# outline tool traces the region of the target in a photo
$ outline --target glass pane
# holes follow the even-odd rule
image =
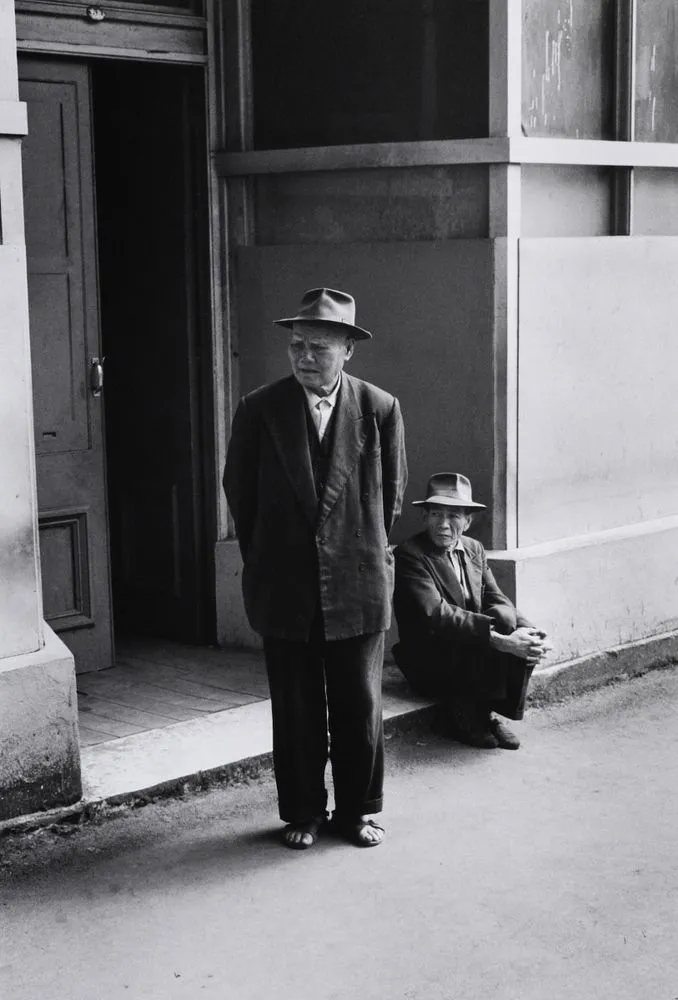
[[[252,7],[255,148],[278,148],[482,136],[487,134],[488,76],[488,0],[256,0]]]
[[[614,0],[523,0],[523,130],[527,135],[578,138],[613,138],[613,76]]]
[[[636,138],[641,141],[678,142],[678,0],[638,0],[637,19],[636,98]]]

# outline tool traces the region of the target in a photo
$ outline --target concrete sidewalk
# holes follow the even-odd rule
[[[262,700],[183,722],[81,748],[83,797],[75,804],[0,822],[0,834],[25,831],[57,823],[82,821],[123,804],[134,804],[218,782],[239,781],[270,769],[272,744],[269,701]],[[637,676],[651,669],[678,662],[678,635],[673,633],[644,642],[611,650],[603,654],[541,669],[533,675],[528,702],[533,706],[547,704],[599,687],[617,678]],[[387,662],[384,669],[384,721],[387,732],[419,724],[431,713],[432,703],[414,694],[394,664]],[[252,660],[251,650],[243,659]]]
[[[203,793],[157,799],[140,810],[124,806],[106,813],[105,821],[56,826],[3,840],[0,846],[0,996],[13,1000],[51,1000],[66,994],[70,1000],[354,1000],[659,1000],[678,997],[678,881],[676,877],[676,830],[678,826],[678,670],[665,670],[529,712],[519,729],[524,744],[518,753],[473,749],[420,727],[387,741],[383,848],[364,851],[324,833],[310,853],[283,849],[271,772],[255,781],[209,787]]]

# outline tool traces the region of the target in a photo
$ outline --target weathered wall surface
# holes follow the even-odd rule
[[[33,411],[29,344],[27,282],[24,237],[20,134],[25,133],[25,107],[18,102],[13,4],[0,4],[0,243],[0,455],[3,459],[0,480],[0,820],[78,799],[81,789],[74,668],[72,655],[50,629],[44,629],[37,544],[37,504],[35,484]]]
[[[77,722],[77,706],[73,660],[69,651],[53,632],[47,628],[45,646],[37,653],[0,659],[0,804],[0,820],[76,801],[81,795],[80,764]]]
[[[482,165],[457,166],[451,167],[333,171],[298,174],[272,174],[255,178],[256,200],[256,240],[259,245],[319,243],[347,243],[437,240],[485,237],[488,230],[488,169]]]
[[[678,238],[621,238],[520,240],[520,265],[518,542],[521,547],[657,519],[678,513],[678,397],[675,373],[678,369],[676,318],[678,311]]]
[[[675,554],[678,550],[678,516],[563,541],[534,546],[506,553],[493,553],[492,564],[499,581],[517,601],[522,611],[536,624],[548,632],[554,646],[549,662],[565,661],[675,630],[678,626],[678,583]]]
[[[0,452],[3,464],[0,479],[0,616],[0,656],[11,656],[38,649],[41,643],[41,602],[37,569],[35,526],[36,517],[34,491],[32,407],[28,339],[25,257],[21,246],[0,245]],[[9,150],[2,151],[0,166],[7,164]]]
[[[678,238],[522,239],[520,243],[518,370],[518,549],[493,555],[497,574],[526,614],[549,632],[555,647],[551,662],[566,661],[669,632],[678,627],[678,581],[675,556],[678,549],[678,398],[675,376],[678,364],[675,318],[678,308]]]

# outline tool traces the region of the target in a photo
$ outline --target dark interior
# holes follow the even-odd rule
[[[214,472],[211,466],[209,347],[207,314],[208,282],[205,115],[202,72],[191,68],[110,62],[93,67],[92,78],[101,318],[105,371],[106,444],[114,621],[117,634],[144,634],[187,642],[210,642],[214,619],[209,550],[211,519],[205,486]]]

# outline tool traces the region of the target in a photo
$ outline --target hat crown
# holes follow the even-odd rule
[[[466,476],[456,473],[437,473],[430,477],[427,486],[426,499],[413,501],[414,505],[438,504],[447,506],[466,507],[476,509],[485,509],[485,505],[473,501],[471,482]]]
[[[347,327],[342,333],[356,340],[373,338],[371,333],[355,324],[356,309],[355,300],[351,295],[345,292],[325,287],[308,289],[303,295],[299,309],[296,315],[273,321],[276,325],[291,329],[297,324],[311,323],[326,324],[331,328]]]
[[[354,298],[348,293],[328,288],[321,287],[308,290],[304,294],[296,317],[296,321],[314,321],[338,323],[343,323],[353,326],[355,322],[356,309]]]
[[[473,502],[472,495],[472,487],[469,479],[461,474],[451,473],[441,473],[432,475],[429,480],[427,490],[427,497],[429,502],[435,502],[434,498],[439,496],[460,502],[464,501]]]

